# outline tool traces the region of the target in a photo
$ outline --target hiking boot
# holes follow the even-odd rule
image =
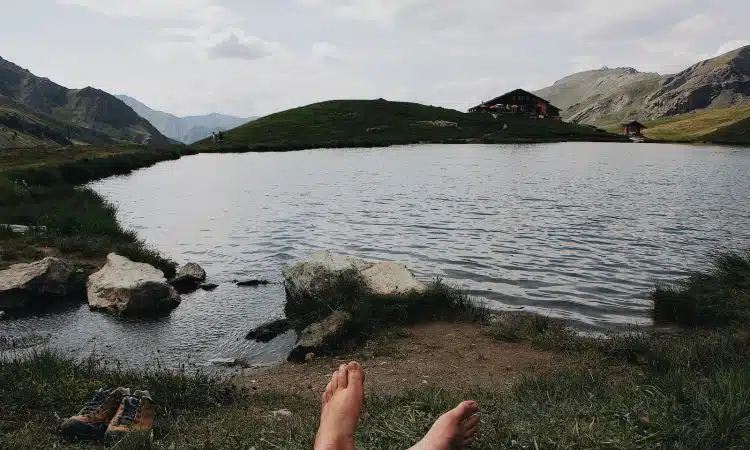
[[[61,431],[63,435],[71,439],[88,440],[99,440],[103,438],[107,429],[109,423],[115,415],[124,396],[130,395],[130,390],[126,388],[121,388],[111,391],[102,388],[96,391],[83,409],[77,415],[67,419],[61,424]]]
[[[115,415],[110,422],[105,434],[105,440],[108,442],[116,442],[121,440],[132,432],[144,433],[150,441],[154,432],[152,430],[155,411],[154,413],[153,401],[148,391],[135,391],[132,395],[124,396]]]

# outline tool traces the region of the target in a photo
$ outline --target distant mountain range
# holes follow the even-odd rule
[[[178,117],[172,114],[155,110],[147,106],[133,98],[126,95],[119,95],[116,97],[129,106],[139,115],[147,120],[163,134],[172,139],[186,144],[190,144],[209,137],[215,132],[230,130],[256,119],[256,117],[244,118],[214,113],[206,115],[196,116]]]
[[[724,108],[746,104],[750,104],[750,45],[699,63],[675,75],[662,75],[655,73],[643,73],[631,68],[606,68],[577,73],[564,78],[534,93],[563,109],[562,115],[565,120],[606,127],[630,120],[650,120],[682,114],[704,109]]]
[[[160,145],[169,143],[168,139],[152,125],[115,97],[103,91],[90,87],[79,89],[68,89],[45,78],[39,77],[7,60],[0,58],[0,147],[20,147],[53,146],[77,144],[101,144],[130,143]]]

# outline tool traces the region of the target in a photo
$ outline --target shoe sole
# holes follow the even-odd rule
[[[68,419],[63,422],[61,429],[62,434],[69,439],[74,440],[100,440],[104,438],[107,426],[107,423],[96,424],[94,425]]]

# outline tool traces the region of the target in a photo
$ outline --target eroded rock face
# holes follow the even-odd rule
[[[309,353],[322,353],[334,341],[342,336],[352,319],[352,315],[347,312],[338,310],[334,312],[323,320],[312,324],[300,332],[298,340],[295,346],[288,357],[289,361],[303,362]]]
[[[185,293],[197,290],[206,279],[206,272],[201,266],[195,263],[189,263],[181,267],[176,276],[170,283],[173,286],[180,292]]]
[[[59,258],[49,257],[30,263],[16,264],[7,269],[0,271],[0,309],[9,309],[24,308],[29,306],[36,301],[46,301],[50,299],[66,297],[70,292],[70,284],[73,267]]]
[[[107,256],[107,262],[103,268],[90,276],[87,282],[87,294],[90,309],[125,315],[145,315],[156,314],[173,309],[180,304],[180,297],[176,290],[169,284],[161,271],[148,264],[134,262],[122,256],[113,253]]]
[[[285,309],[286,316],[294,322],[297,322],[318,308],[314,303],[322,299],[350,295],[357,296],[356,289],[364,289],[372,294],[385,296],[400,295],[416,292],[425,292],[426,285],[416,279],[406,265],[396,262],[375,262],[362,260],[348,256],[332,254],[328,251],[313,254],[282,267],[287,297]]]

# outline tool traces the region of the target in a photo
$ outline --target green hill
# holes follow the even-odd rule
[[[282,150],[300,148],[357,146],[367,147],[425,142],[545,142],[575,140],[622,140],[622,137],[610,134],[589,126],[575,125],[548,119],[533,119],[521,117],[501,117],[497,119],[485,114],[470,114],[443,108],[403,102],[380,100],[337,100],[318,103],[270,115],[244,125],[226,133],[221,147],[271,147]],[[205,140],[200,145],[206,145],[211,142]]]
[[[750,116],[743,119],[709,134],[703,137],[705,141],[714,143],[725,144],[750,145]]]
[[[698,110],[694,112],[646,122],[645,124],[648,128],[644,133],[646,137],[656,140],[681,141],[698,141],[709,140],[709,136],[715,133],[719,133],[724,129],[742,120],[750,117],[750,105],[744,105],[727,108]]]

